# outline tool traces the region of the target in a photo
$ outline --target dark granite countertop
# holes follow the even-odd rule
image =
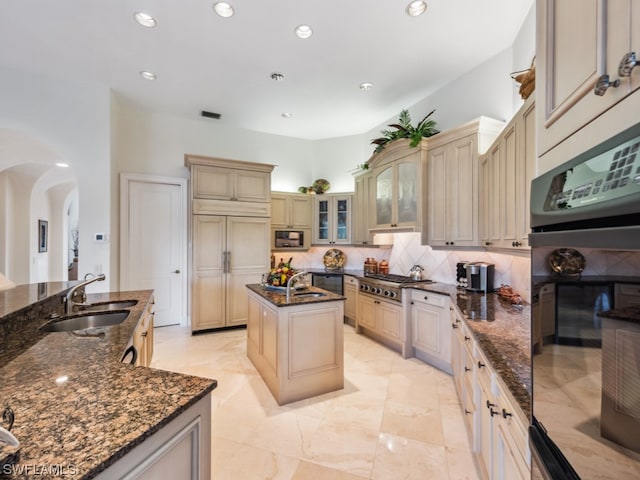
[[[344,301],[345,297],[317,287],[309,286],[304,289],[292,291],[289,302],[287,302],[285,291],[276,291],[267,289],[261,284],[249,284],[245,286],[250,290],[256,293],[277,307],[284,307],[297,306],[316,303],[320,303],[336,301]],[[299,295],[293,295],[306,293],[321,293],[325,295],[318,297]]]
[[[601,312],[598,315],[601,317],[624,321],[632,323],[640,323],[640,304],[631,305],[617,309],[610,310]]]
[[[530,304],[525,303],[517,306],[493,293],[486,294],[470,292],[460,289],[453,285],[438,283],[423,284],[413,284],[410,288],[448,295],[461,313],[483,352],[503,383],[514,397],[528,418],[531,408]]]
[[[130,315],[122,324],[106,328],[105,338],[76,338],[64,332],[43,334],[38,332],[38,326],[46,322],[45,307],[24,310],[23,316],[14,314],[11,323],[21,331],[9,339],[2,338],[3,347],[13,351],[0,363],[0,406],[10,405],[16,415],[12,432],[20,442],[20,459],[9,478],[32,478],[36,470],[39,478],[91,478],[109,466],[215,388],[218,383],[214,380],[124,364],[120,360],[145,309],[152,298],[153,291],[146,291],[93,294],[88,295],[88,302],[136,299],[139,303],[130,309]],[[48,300],[52,309],[61,308],[60,297],[53,296]],[[19,341],[31,337],[36,341]]]

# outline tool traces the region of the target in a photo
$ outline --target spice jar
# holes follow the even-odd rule
[[[381,274],[385,274],[383,275],[389,274],[389,268],[388,261],[384,260],[381,260],[378,265],[378,273]]]

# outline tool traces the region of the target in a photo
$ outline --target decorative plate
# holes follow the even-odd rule
[[[341,250],[337,249],[330,249],[324,254],[323,261],[324,264],[327,269],[337,269],[342,268],[344,264],[346,259],[345,254]]]
[[[561,248],[552,252],[549,257],[549,264],[554,272],[564,275],[573,275],[580,274],[584,269],[586,265],[586,261],[583,255],[575,249],[567,248]]]

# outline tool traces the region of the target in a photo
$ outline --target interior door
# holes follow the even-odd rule
[[[120,286],[121,290],[130,290],[153,289],[155,293],[154,326],[184,323],[186,287],[185,281],[186,251],[186,181],[182,179],[126,174],[121,176],[121,247]]]

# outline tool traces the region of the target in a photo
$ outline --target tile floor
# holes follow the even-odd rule
[[[156,328],[152,367],[218,379],[218,388],[213,392],[212,441],[212,478],[217,480],[288,479],[300,480],[417,479],[458,480],[479,478],[470,447],[452,377],[415,359],[402,359],[399,354],[355,332],[352,327],[345,325],[345,389],[279,407],[246,355],[246,330],[234,330],[192,336],[187,328],[176,326]]]

